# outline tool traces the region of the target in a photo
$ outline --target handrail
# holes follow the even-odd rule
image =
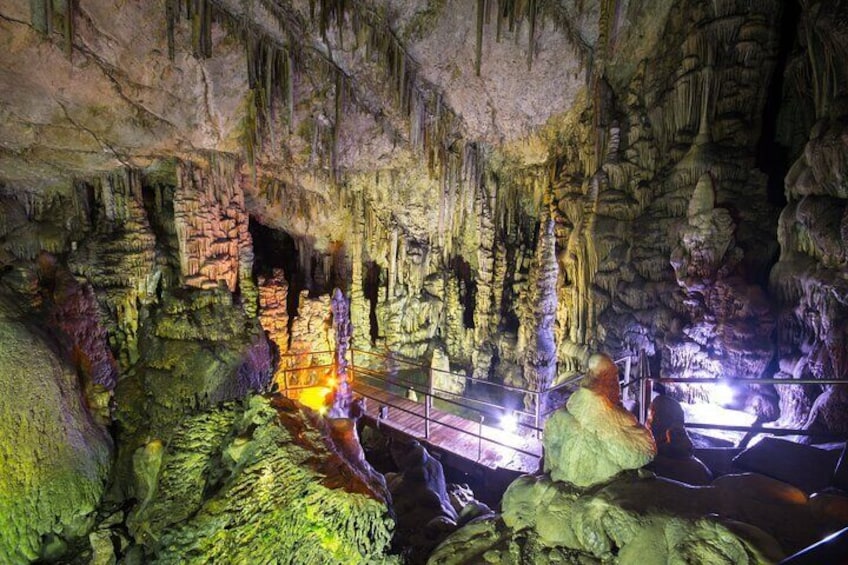
[[[408,358],[394,354],[387,355],[378,353],[373,351],[352,348],[349,350],[359,353],[391,361],[395,361],[425,370],[448,375],[474,382],[478,382],[487,385],[523,393],[528,394],[539,394],[540,391],[494,382],[476,377],[443,369],[436,368]],[[542,394],[547,391],[541,391]]]
[[[538,454],[523,449],[519,447],[512,446],[491,438],[486,438],[481,435],[471,432],[435,418],[431,418],[431,421],[458,432],[504,447],[520,453],[534,457],[539,458]],[[387,402],[388,406],[419,417],[424,417],[416,412],[409,410],[398,404]],[[373,400],[382,402],[383,401],[364,392],[359,392],[365,397]]]
[[[507,384],[494,382],[460,373],[429,366],[417,361],[393,353],[383,354],[373,351],[355,348],[348,348],[350,352],[368,355],[389,361],[395,361],[431,372],[444,374],[469,381],[524,394],[539,395],[554,392],[584,378],[584,374],[573,377],[549,389],[541,391]],[[309,355],[334,354],[331,350],[319,351],[295,352],[280,354],[280,357],[298,357]],[[615,362],[618,363],[628,358],[623,358]],[[299,368],[287,368],[283,370],[291,370]]]
[[[809,385],[844,384],[848,384],[848,379],[774,379],[746,378],[732,378],[728,379],[718,378],[685,378],[651,377],[649,380],[663,384],[681,383],[686,384],[734,384],[739,383],[755,385],[761,384],[784,385]]]
[[[540,410],[543,396],[553,394],[571,386],[583,379],[586,375],[578,374],[544,391],[534,390],[522,387],[489,381],[464,374],[436,368],[392,352],[385,353],[355,348],[350,348],[352,368],[357,372],[377,376],[381,373],[376,369],[354,366],[353,359],[355,352],[391,362],[403,364],[429,372],[431,381],[427,390],[423,390],[419,384],[396,375],[392,376],[392,381],[406,386],[419,394],[427,395],[438,393],[441,400],[485,415],[486,412],[468,404],[452,401],[449,397],[463,397],[450,391],[434,387],[432,383],[432,373],[439,373],[508,391],[532,396],[537,406],[536,414],[520,409],[513,409],[509,411],[520,416],[533,418],[535,425],[530,425],[521,420],[517,423],[540,433],[541,422],[557,409]],[[281,354],[281,358],[300,357],[307,355],[315,355],[335,354],[331,349],[305,352],[292,352]],[[630,374],[631,357],[627,356],[613,361],[617,365],[624,363],[626,376]],[[504,410],[506,407],[483,400],[473,399],[476,404]],[[288,367],[282,370],[286,373],[307,369],[332,366]],[[622,389],[642,380],[638,378],[621,385]]]
[[[485,416],[489,415],[487,412],[476,407],[444,397],[436,397],[440,400],[459,407],[470,410]],[[418,388],[416,383],[410,383],[416,386],[408,387],[418,393],[423,394],[427,398],[432,396],[432,393],[422,389]],[[370,374],[359,369],[358,372],[363,373],[366,378],[372,378],[376,380],[381,380],[378,374]],[[519,421],[517,424],[535,431],[539,431],[539,428]],[[534,415],[524,411],[514,410],[513,412],[530,416]],[[504,407],[481,401],[474,400],[477,402],[488,404],[494,407],[503,409]]]
[[[386,380],[391,384],[400,383],[406,385],[417,393],[428,394],[438,393],[454,397],[464,398],[462,395],[443,389],[430,386],[429,390],[425,390],[418,388],[419,384],[398,376],[392,376],[390,380]],[[381,373],[369,368],[356,367],[354,372],[367,375],[374,377],[379,377]],[[476,403],[502,409],[506,407],[496,404],[484,400],[474,399],[470,399]],[[515,408],[512,412],[532,416],[534,415],[529,412],[523,411]],[[449,399],[439,396],[440,399],[450,402]],[[469,408],[474,409],[473,407],[467,406]]]
[[[765,385],[809,385],[848,384],[848,379],[785,379],[735,378],[730,379],[716,378],[688,378],[639,376],[636,381],[646,383],[641,389],[646,390],[645,403],[650,399],[650,393],[651,383],[670,384],[704,384],[711,385],[722,384],[726,385],[737,384],[742,386]],[[706,429],[751,433],[763,433],[777,435],[792,435],[815,436],[837,438],[844,438],[844,435],[813,431],[795,428],[783,428],[765,427],[760,425],[744,426],[729,425],[723,424],[684,422],[684,427],[696,429]],[[643,407],[646,415],[648,407]]]
[[[433,373],[448,374],[457,378],[480,382],[506,390],[520,393],[533,395],[537,409],[536,414],[520,409],[508,410],[517,416],[516,424],[541,436],[542,429],[538,426],[540,397],[548,391],[536,391],[468,377],[464,375],[438,369],[401,358],[350,348],[350,368],[354,376],[404,387],[424,396],[423,415],[418,411],[409,410],[396,402],[387,401],[375,397],[362,390],[356,391],[363,397],[378,401],[401,411],[424,419],[424,437],[429,440],[431,424],[436,424],[478,439],[478,462],[481,456],[483,441],[535,458],[540,458],[539,454],[483,435],[483,422],[486,417],[491,417],[492,409],[505,410],[504,406],[485,400],[470,399],[465,402],[458,401],[462,396],[440,388],[433,388]],[[399,375],[366,366],[358,366],[353,362],[356,353],[362,353],[388,361],[404,364],[426,371],[429,376],[429,383],[425,389],[422,385]],[[449,423],[438,417],[430,417],[433,398],[479,415],[479,429],[476,433]],[[290,385],[290,375],[299,372],[333,368],[335,363],[318,365],[281,367],[284,394],[318,385],[318,383]],[[281,354],[281,359],[332,354],[336,353],[328,350],[324,351],[292,352]],[[558,390],[580,379],[570,379],[551,390]],[[527,417],[534,418],[535,425],[528,424],[523,420]]]
[[[540,439],[543,432],[542,423],[555,409],[541,410],[545,395],[549,395],[573,386],[586,376],[581,374],[573,376],[549,389],[540,391],[527,388],[489,381],[464,374],[437,368],[392,352],[385,353],[355,348],[350,348],[350,367],[354,375],[358,374],[365,378],[369,378],[407,388],[424,397],[425,437],[429,435],[429,425],[431,421],[454,428],[428,416],[434,396],[443,402],[486,417],[491,415],[491,409],[506,410],[516,416],[516,425],[536,433]],[[519,408],[508,409],[502,405],[480,399],[466,399],[466,402],[459,401],[463,396],[441,388],[433,387],[433,373],[444,374],[473,383],[478,383],[511,392],[534,397],[535,413]],[[429,376],[429,383],[425,389],[422,385],[393,373],[389,379],[389,371],[354,364],[355,354],[362,354],[388,362],[426,371]],[[288,374],[300,371],[331,367],[335,364],[324,364],[319,366],[297,367],[285,367],[280,370],[284,375],[284,387],[285,391],[302,389],[308,386],[288,386]],[[280,354],[281,358],[327,355],[336,354],[331,350],[291,352]],[[630,357],[616,360],[616,364],[627,363],[626,371],[629,375]],[[526,418],[530,418],[534,424],[526,423]],[[391,404],[396,408],[409,412],[401,407]],[[394,369],[403,371],[405,367],[398,367]],[[410,412],[420,417],[420,413]],[[457,430],[469,434],[466,430]]]
[[[549,389],[541,391],[517,386],[494,382],[455,372],[436,368],[398,354],[390,352],[386,353],[349,347],[351,369],[356,373],[378,377],[383,373],[379,370],[368,367],[356,366],[353,361],[356,354],[362,354],[391,363],[397,363],[428,372],[430,382],[426,391],[419,384],[394,374],[389,382],[405,386],[428,399],[435,394],[442,401],[479,414],[490,415],[492,410],[485,410],[481,408],[504,410],[516,415],[518,425],[533,431],[541,437],[542,423],[555,409],[541,410],[544,396],[558,392],[580,381],[585,375],[576,375]],[[474,404],[452,400],[463,396],[444,389],[433,387],[433,373],[445,374],[466,381],[492,387],[513,393],[531,396],[537,409],[533,412],[518,408],[511,408],[481,399],[469,399]],[[336,354],[331,349],[317,351],[289,352],[280,354],[281,359],[286,358],[310,356],[331,355]],[[285,367],[280,370],[284,375],[284,389],[288,391],[288,373],[299,371],[330,367],[334,365],[322,365],[302,367]],[[525,418],[531,418],[533,425],[526,423]],[[628,360],[622,357],[617,363]]]
[[[767,433],[777,435],[788,435],[817,436],[837,438],[844,438],[845,435],[792,428],[779,428],[759,426],[742,426],[723,424],[701,423],[684,423],[685,427],[697,429],[715,429],[725,431],[746,432],[755,431],[759,433]]]

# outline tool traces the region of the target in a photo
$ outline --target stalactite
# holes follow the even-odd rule
[[[64,34],[64,49],[67,57],[70,59],[73,52],[74,26],[75,10],[75,0],[65,0]]]
[[[166,8],[166,31],[168,47],[168,55],[170,60],[174,61],[176,56],[175,33],[176,27],[179,17],[179,13],[180,9],[179,4],[180,0],[166,0],[165,6]]]
[[[387,301],[392,300],[395,295],[396,282],[398,279],[398,260],[399,232],[397,226],[392,226],[388,260],[389,268],[388,272]]]
[[[61,24],[61,32],[63,43],[63,50],[68,58],[72,58],[74,34],[75,35],[76,0],[62,0],[62,6],[58,13],[54,7],[54,0],[30,0],[30,18],[32,26],[50,39],[56,29],[58,19]]]
[[[49,36],[53,34],[54,28],[54,11],[53,0],[42,0],[44,6],[44,10],[46,18],[46,24],[45,29],[48,35]]]
[[[527,61],[528,70],[532,69],[533,56],[534,54],[537,13],[537,0],[529,0],[528,8],[529,30]]]
[[[594,66],[597,68],[602,68],[607,59],[608,55],[613,18],[616,11],[616,6],[617,0],[601,0],[598,31],[598,38],[596,50],[597,61]]]
[[[334,118],[332,126],[332,140],[330,150],[330,177],[335,185],[338,180],[338,165],[337,161],[338,147],[338,141],[344,105],[344,100],[345,78],[343,73],[339,72],[336,75],[334,101]]]
[[[477,0],[476,21],[476,38],[475,61],[475,72],[476,76],[480,76],[481,70],[482,46],[484,17],[484,0]]]
[[[191,10],[190,14],[192,35],[191,36],[193,54],[197,58],[203,59],[211,57],[212,53],[211,31],[212,19],[212,6],[209,0],[187,0],[191,3]]]

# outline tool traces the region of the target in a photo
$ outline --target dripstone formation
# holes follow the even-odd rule
[[[661,559],[768,561],[838,524],[829,505],[762,478],[714,479],[692,461],[685,427],[670,404],[716,403],[716,382],[732,385],[734,397],[723,405],[759,424],[802,429],[809,444],[843,439],[848,430],[848,386],[828,383],[848,376],[848,1],[842,0],[363,0],[160,0],[152,3],[99,0],[0,1],[0,563],[54,560],[128,563],[258,555],[335,562],[395,560],[406,550],[393,546],[391,496],[370,484],[364,493],[346,484],[375,477],[352,446],[334,448],[324,435],[358,438],[348,396],[334,426],[271,404],[282,389],[329,383],[329,371],[292,372],[298,366],[328,365],[345,372],[345,350],[366,370],[377,367],[373,356],[400,355],[432,369],[434,386],[443,397],[507,402],[509,410],[549,416],[545,475],[521,479],[508,491],[503,517],[470,524],[435,551],[434,563],[465,559],[635,562],[655,545]],[[653,435],[629,416],[637,395],[621,398],[613,360],[643,376],[706,380],[658,386]],[[797,536],[728,498],[744,485],[792,505],[811,529]],[[282,535],[247,534],[276,498],[294,501],[313,495],[303,512],[272,511]],[[326,551],[297,554],[286,538],[315,527]],[[644,476],[656,448],[652,468],[662,475],[685,464],[695,488]],[[198,540],[221,519],[232,527],[209,546]],[[643,524],[638,503],[655,495],[664,502]],[[326,475],[345,448],[355,472]],[[351,522],[314,511],[323,502],[351,515]],[[478,535],[492,543],[462,552],[458,546]],[[522,389],[494,399],[487,383]],[[589,374],[583,387],[545,391]],[[292,491],[275,473],[297,474]],[[575,461],[573,452],[599,455]]]

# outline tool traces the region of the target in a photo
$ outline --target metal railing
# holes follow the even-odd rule
[[[452,405],[489,416],[497,413],[501,415],[512,414],[518,418],[518,424],[535,432],[541,432],[544,421],[556,408],[543,409],[546,396],[550,396],[574,385],[582,379],[582,375],[575,376],[548,389],[541,391],[500,383],[434,367],[393,353],[378,352],[351,348],[348,352],[348,368],[353,374],[383,381],[388,385],[401,386],[432,401],[433,398]],[[443,375],[463,383],[463,390],[469,382],[475,386],[493,389],[513,401],[531,397],[532,411],[491,401],[494,395],[478,394],[474,397],[435,386],[434,375]],[[281,388],[284,393],[321,385],[317,380],[312,379],[305,383],[300,380],[292,383],[291,375],[324,369],[327,376],[332,376],[334,364],[329,363],[297,366],[281,366],[277,373],[283,377]],[[304,353],[290,353],[281,355],[281,359],[301,357],[306,358],[324,355],[332,355],[334,351],[312,351]],[[410,371],[419,371],[426,376],[425,383],[402,376]],[[378,362],[362,362],[362,355]]]
[[[484,422],[510,415],[516,418],[515,424],[524,430],[523,435],[541,439],[545,420],[557,407],[544,408],[546,399],[576,385],[583,377],[578,375],[543,391],[491,381],[435,367],[394,353],[363,350],[352,348],[348,350],[348,373],[354,389],[358,394],[402,412],[422,418],[424,438],[430,440],[432,426],[437,425],[474,437],[478,443],[478,461],[481,455],[483,441],[538,459],[542,455],[519,446],[510,445],[494,437],[484,437]],[[300,353],[281,354],[281,365],[277,372],[279,389],[287,396],[304,389],[317,386],[328,386],[333,375],[334,363],[312,364],[313,360],[324,355],[332,356],[334,351],[312,351]],[[398,398],[406,398],[408,394],[423,398],[422,411],[411,410],[401,402],[374,397],[355,387],[358,380],[374,383]],[[473,432],[445,421],[433,412],[434,401],[438,403],[441,411],[455,415],[477,424],[477,429]],[[453,379],[462,384],[460,392],[439,387],[437,376],[448,382]],[[291,366],[286,359],[301,358],[308,364]],[[310,375],[306,378],[292,378],[305,372]],[[468,386],[478,389],[469,394]]]
[[[637,385],[639,389],[639,421],[643,424],[647,423],[648,412],[653,393],[653,384],[678,384],[723,385],[738,387],[769,385],[783,386],[828,385],[848,384],[848,379],[785,379],[763,378],[735,378],[731,379],[713,378],[676,378],[651,376],[645,357],[641,353],[636,377],[621,386]],[[761,425],[757,419],[752,426],[743,426],[727,424],[692,422],[684,422],[685,428],[744,433],[746,434],[737,446],[744,448],[754,434],[770,434],[782,436],[792,435],[826,437],[844,440],[846,436],[795,428],[781,428]]]
[[[411,393],[424,398],[423,413],[410,410],[399,403],[388,404],[394,409],[423,418],[425,440],[430,438],[433,423],[459,432],[475,436],[481,446],[483,440],[535,457],[540,455],[483,436],[482,431],[484,419],[511,414],[517,418],[516,424],[541,440],[545,419],[560,406],[551,405],[545,410],[546,399],[576,385],[584,375],[576,375],[547,390],[541,391],[500,383],[430,366],[419,361],[390,352],[378,352],[352,348],[348,350],[349,370],[354,380],[360,378],[379,383],[381,388],[392,387],[404,390],[392,394],[401,398]],[[631,356],[614,361],[624,371],[620,384],[621,390],[637,386],[638,419],[642,425],[646,423],[655,384],[682,384],[750,386],[763,385],[829,385],[848,384],[848,379],[749,379],[673,378],[651,376],[646,357],[640,353],[634,369]],[[334,376],[334,362],[294,366],[282,366],[278,372],[283,377],[282,392],[286,394],[322,384],[318,380]],[[762,425],[756,422],[750,426],[711,423],[686,422],[686,428],[746,433],[748,438],[753,434],[764,433],[777,435],[828,436],[828,434],[795,428],[780,428]],[[445,411],[478,423],[478,431],[473,433],[434,418],[432,410],[435,399]],[[442,375],[461,382],[463,392],[459,393],[436,386],[435,375]],[[282,354],[281,360],[294,357],[314,358],[326,354],[333,360],[334,351],[313,351],[309,352]],[[474,387],[491,389],[496,393],[468,395],[467,389],[469,384]],[[292,381],[291,377],[302,372],[311,372],[311,378]],[[418,371],[425,379],[415,380],[409,376]],[[524,404],[524,408],[509,407],[516,404]],[[477,416],[472,418],[467,417],[469,413]]]

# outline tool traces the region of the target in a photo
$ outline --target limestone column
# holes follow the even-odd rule
[[[336,385],[333,395],[333,402],[328,416],[336,418],[348,418],[352,397],[352,392],[348,378],[348,373],[346,355],[349,348],[352,330],[350,319],[350,313],[348,301],[340,289],[336,288],[333,294],[331,305],[333,317],[333,327],[335,338],[335,361]]]

